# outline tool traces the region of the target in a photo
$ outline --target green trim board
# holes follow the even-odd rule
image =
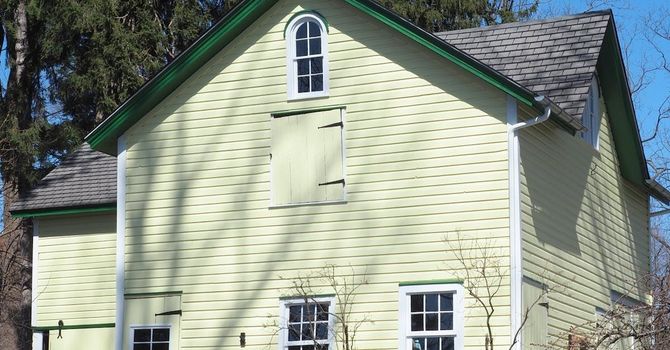
[[[299,109],[282,111],[275,112],[269,113],[274,117],[284,117],[288,116],[304,114],[313,113],[332,110],[337,109],[346,109],[346,106],[338,105],[328,106],[312,108]]]
[[[153,297],[169,296],[182,295],[184,291],[165,291],[163,292],[159,292],[137,293],[126,293],[125,292],[124,297],[130,299],[135,299]]]
[[[32,327],[32,330],[38,332],[57,330],[67,330],[88,329],[111,328],[115,328],[115,323],[103,323],[99,324],[82,324],[78,325],[48,326],[36,326]]]
[[[20,218],[40,217],[49,216],[66,215],[89,214],[96,213],[115,212],[117,207],[115,203],[113,204],[107,204],[98,206],[80,207],[60,208],[19,211],[15,211],[11,213],[13,217]]]
[[[329,298],[334,297],[337,295],[330,293],[332,294],[317,294],[305,296],[304,295],[284,296],[280,297],[279,300],[291,300],[304,299],[306,296],[308,299],[323,298]]]
[[[463,284],[465,280],[458,278],[452,278],[450,279],[427,280],[412,281],[398,282],[399,286],[410,286],[425,285],[448,284]]]
[[[248,26],[279,0],[246,0],[241,3],[153,78],[125,102],[85,138],[93,149],[116,155],[116,139],[173,91],[200,67],[228,44]],[[405,35],[411,39],[515,98],[524,104],[543,111],[543,106],[534,100],[535,94],[515,82],[433,35],[426,32],[380,5],[370,0],[343,0],[349,4]]]

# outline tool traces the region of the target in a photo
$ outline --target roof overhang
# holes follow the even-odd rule
[[[87,206],[62,207],[54,208],[47,208],[23,210],[10,211],[11,215],[16,218],[29,218],[50,216],[71,215],[78,215],[100,213],[104,213],[115,212],[117,208],[116,203],[109,203],[107,204],[103,204]]]

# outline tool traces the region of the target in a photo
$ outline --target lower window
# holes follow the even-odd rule
[[[170,338],[170,328],[162,326],[149,326],[145,327],[139,326],[141,327],[132,327],[131,342],[131,350],[169,350]]]
[[[441,284],[434,285],[401,286],[399,292],[399,311],[401,335],[400,344],[400,350],[459,350],[463,348],[463,287],[459,284]]]
[[[334,321],[333,312],[334,300],[331,298],[315,298],[306,303],[303,299],[282,301],[281,306],[281,348],[289,350],[335,350],[334,344],[333,327]]]

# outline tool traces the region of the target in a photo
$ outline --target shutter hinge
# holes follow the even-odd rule
[[[181,316],[182,315],[182,311],[181,309],[179,310],[168,311],[166,312],[160,313],[156,313],[155,316],[162,316],[177,315]]]
[[[343,127],[343,123],[344,122],[340,121],[338,122],[337,122],[330,124],[318,127],[318,129],[334,127],[339,126],[339,127]]]
[[[335,184],[342,184],[343,186],[345,185],[345,181],[344,179],[340,179],[340,180],[331,181],[329,182],[319,183],[318,186],[323,186]]]

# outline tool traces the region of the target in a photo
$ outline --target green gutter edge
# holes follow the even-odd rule
[[[426,280],[399,282],[399,286],[410,286],[425,285],[448,284],[463,284],[465,280],[457,278],[456,278],[453,278],[449,279],[427,280]]]
[[[72,325],[65,325],[61,327],[57,326],[38,326],[32,327],[32,330],[38,332],[57,330],[67,330],[88,329],[111,328],[115,328],[115,323],[103,323],[99,324],[94,324]]]
[[[12,216],[18,218],[44,217],[45,216],[70,215],[83,214],[95,213],[116,212],[116,204],[110,204],[108,205],[104,205],[92,207],[68,208],[45,209],[31,210],[11,212]]]

